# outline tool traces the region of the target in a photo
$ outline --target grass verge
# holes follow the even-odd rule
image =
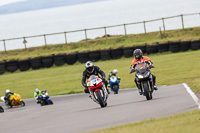
[[[53,54],[70,53],[76,52],[96,50],[101,49],[105,49],[121,47],[142,45],[146,43],[150,45],[152,45],[157,42],[164,43],[170,41],[176,41],[183,40],[181,41],[190,40],[198,40],[200,37],[200,27],[195,27],[197,28],[191,28],[176,30],[167,31],[160,34],[160,32],[153,32],[145,34],[139,34],[123,36],[112,36],[107,39],[104,37],[90,40],[89,39],[87,45],[84,40],[76,43],[60,44],[54,45],[50,45],[44,46],[25,49],[14,50],[8,51],[6,53],[3,51],[0,52],[0,61],[6,60],[19,59],[19,60],[36,57],[41,56],[45,56]]]
[[[6,89],[10,89],[13,93],[14,92],[21,94],[22,98],[32,98],[35,88],[44,89],[49,91],[50,96],[83,92],[83,88],[81,84],[82,73],[84,69],[84,64],[77,63],[74,65],[65,65],[61,67],[54,67],[46,69],[35,70],[31,70],[23,72],[8,73],[8,72],[0,76],[0,96],[4,95]],[[148,55],[154,63],[156,67],[155,69],[152,69],[152,71],[157,78],[157,85],[170,85],[177,84],[185,82],[189,84],[189,85],[195,92],[200,92],[200,74],[199,67],[200,69],[200,64],[199,60],[200,50],[196,51],[192,51],[177,53],[164,53]],[[134,74],[129,74],[129,68],[133,58],[123,58],[116,60],[100,61],[93,63],[98,66],[108,75],[108,71],[109,72],[114,69],[118,69],[119,73],[118,75],[121,79],[120,88],[126,88],[135,87],[134,78]]]
[[[200,125],[199,127],[200,121],[200,110],[194,110],[189,112],[180,114],[158,119],[154,119],[146,120],[144,121],[131,124],[121,125],[123,126],[114,127],[97,131],[91,132],[89,133],[148,133],[146,132],[151,133],[199,133],[200,129]]]

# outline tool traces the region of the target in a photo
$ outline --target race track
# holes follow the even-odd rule
[[[154,92],[153,96],[153,100],[147,102],[145,97],[139,95],[137,89],[128,89],[120,90],[118,95],[111,94],[108,99],[108,106],[105,108],[100,108],[100,106],[92,101],[88,96],[88,94],[78,94],[61,96],[51,97],[54,103],[54,105],[45,106],[41,107],[40,105],[35,103],[34,99],[25,99],[26,107],[13,107],[12,109],[8,109],[1,101],[0,105],[5,109],[5,112],[0,114],[0,133],[34,133],[38,132],[49,133],[77,133],[91,131],[110,127],[128,123],[133,122],[139,121],[152,118],[158,118],[188,111],[198,109],[197,105],[181,83],[180,85],[164,86],[159,86],[159,90]]]

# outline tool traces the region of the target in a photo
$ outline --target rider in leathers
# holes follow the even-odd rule
[[[94,62],[89,61],[87,63],[86,61],[85,68],[86,68],[83,72],[82,81],[82,85],[85,87],[84,91],[85,93],[89,93],[89,88],[87,87],[86,80],[87,79],[92,75],[96,75],[99,76],[99,74],[100,74],[103,81],[105,85],[108,92],[109,94],[109,90],[107,88],[107,84],[108,84],[106,80],[105,81],[106,76],[105,78],[105,74],[98,66],[94,66],[93,63]]]

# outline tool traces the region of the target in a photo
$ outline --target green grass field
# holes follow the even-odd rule
[[[83,88],[81,84],[82,73],[84,69],[84,64],[77,63],[73,65],[65,65],[61,67],[54,67],[46,69],[34,70],[25,71],[25,72],[6,73],[0,76],[0,96],[4,94],[6,89],[10,89],[13,93],[14,92],[21,94],[22,98],[32,98],[35,88],[44,89],[48,90],[50,95],[60,95],[65,94],[78,93],[83,92]],[[200,74],[199,67],[200,69],[200,64],[199,60],[200,50],[196,51],[192,51],[177,53],[167,53],[148,55],[154,63],[156,67],[152,71],[157,78],[157,85],[168,85],[177,84],[185,82],[189,84],[192,89],[197,92],[200,92]],[[119,72],[118,76],[122,77],[121,78],[121,82],[120,84],[121,88],[126,88],[135,87],[134,78],[134,74],[129,74],[129,69],[133,58],[122,58],[117,60],[103,61],[95,62],[94,64],[100,67],[107,75],[109,71],[117,68]]]
[[[192,40],[198,40],[200,37],[200,27],[195,27],[197,28],[189,28],[182,30],[175,30],[167,31],[161,35],[160,32],[153,32],[145,34],[143,34],[127,35],[126,37],[121,35],[108,37],[108,38],[107,42],[105,37],[91,40],[88,40],[88,42],[86,45],[85,41],[81,41],[76,43],[72,43],[55,45],[48,45],[46,48],[45,46],[25,49],[8,51],[5,53],[4,51],[0,52],[0,61],[6,60],[19,59],[19,60],[36,57],[41,56],[45,56],[53,54],[70,53],[84,51],[88,51],[102,49],[116,48],[120,47],[133,46],[142,45],[146,43],[150,45],[154,45],[156,42],[165,43],[169,41],[176,41],[183,40],[181,41]],[[29,43],[27,43],[28,47]]]
[[[144,121],[131,124],[128,124],[116,127],[105,129],[97,131],[91,132],[89,133],[148,133],[146,132],[151,133],[199,133],[200,129],[200,110],[195,110],[189,112],[180,114],[158,119],[154,119],[146,120]]]

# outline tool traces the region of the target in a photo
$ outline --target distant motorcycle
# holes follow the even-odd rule
[[[0,105],[0,113],[3,113],[4,111],[4,110]]]
[[[13,94],[15,95],[11,95],[9,98],[10,102],[10,104],[6,102],[5,103],[4,96],[1,97],[1,100],[4,101],[6,106],[10,108],[14,107],[12,106],[17,106],[22,105],[20,106],[25,106],[25,102],[22,100],[20,95],[15,93]]]
[[[45,90],[46,91],[42,91],[40,97],[40,104],[41,106],[51,104],[53,104],[53,102],[48,95],[47,91]]]
[[[118,76],[112,76],[111,75],[110,80],[109,84],[110,82],[110,86],[111,90],[115,93],[113,94],[118,94],[119,88],[119,81],[117,77]]]
[[[88,78],[87,86],[89,89],[90,94],[92,99],[93,99],[93,101],[99,104],[100,104],[100,105],[102,108],[107,106],[108,93],[106,88],[102,80],[102,79],[95,75],[91,75],[89,79]]]
[[[151,100],[152,98],[152,94],[154,90],[154,87],[152,81],[152,75],[150,70],[149,69],[153,66],[149,67],[148,67],[146,63],[142,62],[144,63],[140,63],[136,65],[136,70],[132,70],[130,73],[136,72],[135,76],[138,78],[141,86],[141,91],[143,96],[147,96],[146,97],[147,100]]]

